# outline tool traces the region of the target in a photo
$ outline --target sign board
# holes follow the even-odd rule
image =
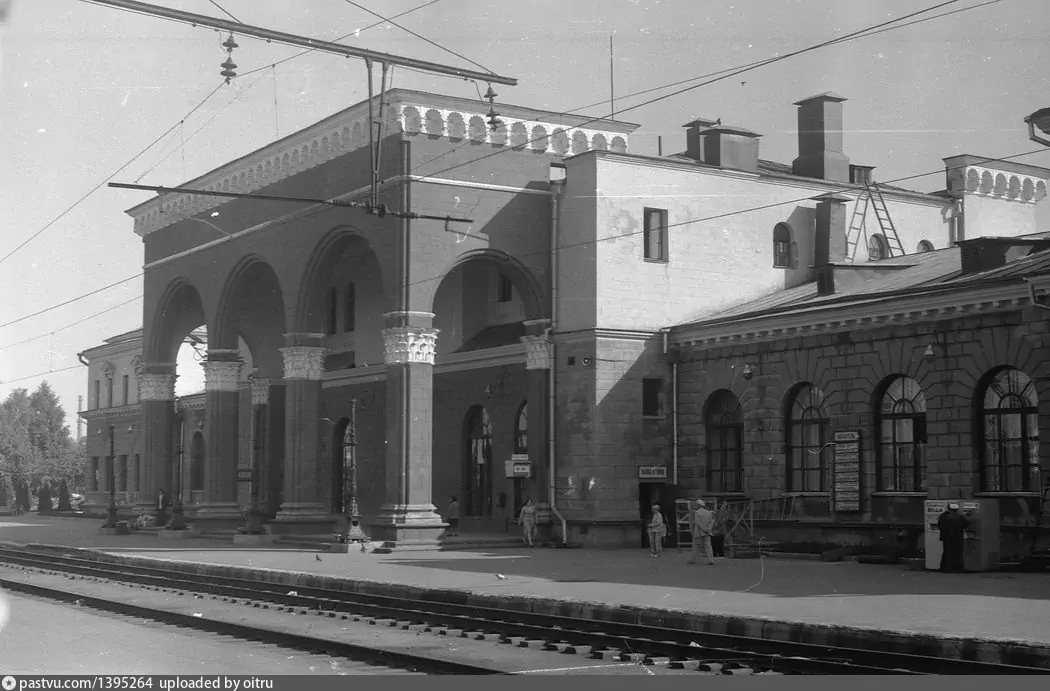
[[[511,462],[529,462],[529,454],[525,453],[516,453],[511,455]]]
[[[639,480],[667,480],[667,470],[666,466],[640,466],[638,469],[638,476]]]
[[[532,475],[532,463],[527,461],[523,462],[515,460],[505,461],[505,478],[530,478]]]
[[[240,482],[251,482],[252,472],[251,468],[238,468],[237,481]]]
[[[834,457],[833,491],[834,510],[838,512],[855,512],[860,511],[860,435],[859,431],[844,431],[834,433],[835,450]]]

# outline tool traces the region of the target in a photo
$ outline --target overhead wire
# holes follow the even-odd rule
[[[58,215],[11,250],[0,259],[0,265],[72,211],[95,192],[127,168],[147,151],[178,127],[180,123],[199,109],[221,88],[222,84],[220,84],[195,106],[180,121],[173,125],[144,148],[82,196]]]
[[[128,305],[136,301],[143,299],[143,295],[137,295],[130,299],[63,326],[53,329],[49,332],[14,343],[2,346],[0,346],[0,351],[26,344],[38,340],[54,333],[68,329],[107,313]]]
[[[727,72],[697,84],[692,85],[625,108],[618,109],[618,114],[632,111],[744,73],[826,47],[867,37],[867,33],[886,26],[957,3],[963,0],[947,0],[922,10],[916,11],[836,38],[737,68],[732,68]],[[435,176],[514,150],[514,147],[508,147],[427,174]],[[455,149],[447,151],[416,167],[422,167],[438,160],[469,144],[465,142]],[[599,116],[574,125],[576,129],[596,122],[607,121],[605,117]],[[518,148],[543,140],[547,135],[524,141]],[[1002,0],[993,0],[992,4]]]
[[[388,23],[402,30],[423,41],[465,61],[487,72],[495,74],[493,70],[447,47],[440,44],[405,27],[395,22],[352,0],[343,0],[347,3],[364,11],[369,13],[382,20],[383,23]]]
[[[134,275],[72,298],[35,312],[0,324],[0,328],[4,328],[54,310],[120,285],[143,276],[145,272],[140,272]]]
[[[32,375],[28,375],[13,379],[4,380],[0,381],[0,384],[10,384],[19,382],[39,377],[47,376],[53,374],[60,373],[83,367],[81,364],[78,364],[54,370],[56,369],[50,369],[44,372],[40,372]]]

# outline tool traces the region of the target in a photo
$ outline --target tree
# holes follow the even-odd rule
[[[45,380],[31,395],[24,389],[15,389],[0,405],[0,476],[9,477],[17,488],[21,481],[27,481],[31,490],[39,489],[45,478],[67,478],[74,488],[82,488],[86,477],[84,444],[75,444],[65,423],[65,412],[53,390]]]
[[[16,488],[16,500],[27,512],[31,506],[31,502],[28,482],[22,478]]]
[[[38,493],[38,513],[44,514],[52,512],[52,501],[50,485],[50,481],[45,479],[40,486]]]
[[[67,480],[63,478],[60,485],[59,492],[59,497],[57,510],[61,512],[72,511],[71,498]]]
[[[34,415],[29,396],[25,389],[15,389],[0,405],[0,472],[14,481],[30,479],[41,464],[41,456],[38,447],[32,443],[30,432],[30,423]]]

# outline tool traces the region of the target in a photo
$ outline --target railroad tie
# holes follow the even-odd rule
[[[439,633],[439,635],[443,635],[449,637],[463,638],[466,637],[466,633],[464,629],[452,628],[446,628]]]
[[[500,643],[510,645],[517,647],[522,647],[521,643],[529,639],[527,637],[519,636],[508,636],[504,635],[500,640]]]
[[[649,666],[670,666],[671,662],[670,657],[660,656],[643,656],[642,664]]]
[[[643,653],[630,651],[628,652],[621,652],[619,656],[619,661],[624,662],[628,662],[639,663],[644,662],[647,656]]]
[[[544,648],[547,642],[542,639],[530,638],[526,638],[519,642],[518,647],[527,648]]]
[[[483,641],[498,641],[502,639],[502,633],[480,632],[474,635],[474,640]]]
[[[591,649],[590,655],[592,659],[605,660],[619,660],[622,653],[622,651],[618,649],[599,649],[593,646]]]

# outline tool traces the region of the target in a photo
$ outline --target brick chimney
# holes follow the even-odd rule
[[[798,107],[799,153],[792,166],[794,174],[802,176],[840,182],[850,182],[850,168],[849,161],[842,151],[843,145],[842,129],[843,125],[842,104],[846,99],[832,93],[823,93],[794,103]]]
[[[702,135],[703,131],[718,124],[718,121],[699,118],[683,125],[687,130],[687,146],[686,155],[694,160],[701,162],[705,162],[704,153],[704,141]]]
[[[850,201],[848,198],[830,195],[823,195],[815,198],[817,202],[816,211],[814,262],[815,267],[820,268],[832,264],[845,262],[846,252],[846,204]]]
[[[750,172],[757,172],[759,145],[758,139],[761,135],[739,127],[720,125],[706,130],[702,132],[704,144],[704,162],[724,168],[740,170]]]

